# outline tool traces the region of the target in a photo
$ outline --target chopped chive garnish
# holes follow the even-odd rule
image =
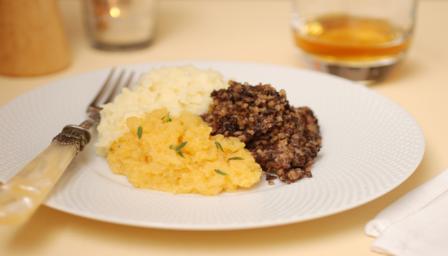
[[[171,149],[175,151],[179,156],[184,157],[182,150],[183,146],[184,148],[187,143],[187,141],[181,143],[176,146],[172,145],[169,146],[169,149]]]
[[[215,141],[216,148],[222,151],[223,152],[224,152],[223,148],[221,144],[219,142]]]
[[[189,142],[186,141],[181,143],[176,147],[176,150],[181,150],[184,146],[185,148],[185,145]]]
[[[141,138],[143,133],[143,129],[140,125],[137,130],[137,135],[140,140]]]
[[[168,112],[168,114],[162,117],[161,120],[165,123],[173,121],[172,120],[169,114]]]
[[[226,175],[228,174],[224,172],[219,169],[215,169],[214,171],[219,174],[222,175]]]
[[[228,161],[235,160],[243,160],[243,158],[241,157],[236,156],[238,157],[232,157],[228,158]]]

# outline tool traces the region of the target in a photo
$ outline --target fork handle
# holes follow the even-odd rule
[[[56,137],[50,145],[30,162],[15,176],[7,183],[0,186],[0,224],[5,225],[19,225],[25,222],[41,204],[69,165],[88,140],[82,145],[82,138],[87,133],[80,128],[77,132],[75,126],[66,126],[62,132]]]

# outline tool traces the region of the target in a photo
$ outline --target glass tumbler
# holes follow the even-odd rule
[[[367,83],[378,82],[384,79],[390,71],[405,55],[410,45],[415,22],[417,0],[317,0],[292,0],[293,8],[292,26],[295,43],[301,50],[307,61],[313,68],[346,78]]]

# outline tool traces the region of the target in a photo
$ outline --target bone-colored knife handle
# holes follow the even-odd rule
[[[18,174],[5,184],[0,186],[0,225],[19,225],[25,222],[44,201],[61,176],[78,153],[90,141],[90,134],[88,130],[80,126],[72,125],[68,125],[55,137],[50,145],[23,168]]]
[[[24,223],[42,203],[76,155],[78,150],[77,146],[73,144],[64,145],[54,141],[42,152],[30,162],[14,177],[7,183],[0,187],[0,224],[10,224],[12,225]]]

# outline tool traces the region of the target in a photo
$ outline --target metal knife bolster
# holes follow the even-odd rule
[[[77,149],[77,153],[83,150],[84,146],[89,143],[91,139],[91,135],[89,131],[89,129],[85,128],[80,125],[68,125],[63,128],[63,129],[58,135],[53,138],[53,142],[56,142],[63,145],[75,145]]]

